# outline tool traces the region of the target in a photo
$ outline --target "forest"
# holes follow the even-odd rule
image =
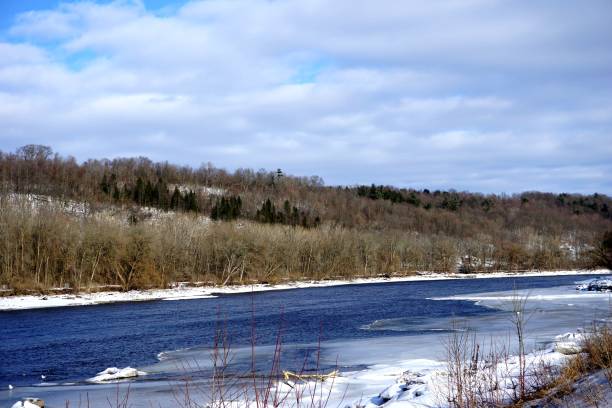
[[[612,198],[603,194],[586,195],[567,193],[526,192],[508,195],[402,188],[383,185],[327,186],[319,176],[299,177],[286,174],[280,169],[274,171],[242,169],[228,171],[206,163],[197,168],[152,161],[146,158],[89,159],[83,162],[60,155],[47,146],[26,145],[13,152],[0,152],[0,286],[11,293],[66,288],[77,291],[115,285],[125,289],[163,287],[178,281],[201,282],[220,285],[293,280],[407,275],[425,271],[460,273],[480,272],[575,269],[607,264],[612,226]]]

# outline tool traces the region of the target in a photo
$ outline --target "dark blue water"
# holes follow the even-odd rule
[[[156,301],[4,312],[0,312],[0,384],[29,385],[41,382],[40,375],[46,375],[46,382],[61,382],[81,380],[106,367],[144,366],[155,362],[158,352],[212,344],[215,328],[219,321],[225,322],[233,346],[250,345],[254,317],[258,345],[274,344],[280,327],[284,344],[316,342],[321,335],[323,341],[399,335],[397,332],[371,331],[359,329],[375,320],[393,318],[410,318],[417,322],[432,318],[449,316],[466,317],[499,312],[464,301],[433,301],[426,298],[472,293],[518,289],[550,287],[571,284],[578,279],[586,279],[574,276],[437,281],[370,284],[264,292],[252,294],[228,295],[216,298],[178,301]],[[403,332],[402,336],[420,334],[417,323],[413,331]]]

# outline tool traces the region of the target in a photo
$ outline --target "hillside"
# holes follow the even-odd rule
[[[60,156],[47,146],[27,145],[12,153],[0,152],[0,283],[10,290],[45,289],[58,286],[85,287],[120,284],[124,289],[165,285],[176,280],[203,281],[221,284],[256,281],[263,282],[300,279],[409,274],[425,270],[451,272],[581,268],[591,266],[593,249],[606,231],[612,230],[612,198],[601,194],[586,195],[531,192],[509,195],[486,195],[468,192],[403,189],[387,186],[325,186],[320,177],[297,177],[274,171],[239,169],[231,173],[208,164],[197,168],[154,162],[146,158],[94,159],[79,163],[73,158]]]

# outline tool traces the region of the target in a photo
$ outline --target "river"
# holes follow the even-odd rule
[[[150,374],[129,381],[134,407],[149,406],[150,402],[169,401],[178,378],[188,373],[197,380],[209,374],[209,356],[216,329],[223,328],[229,339],[233,352],[232,366],[235,372],[247,371],[251,363],[252,334],[256,335],[256,351],[260,370],[266,371],[277,337],[281,337],[284,351],[282,357],[283,368],[298,371],[308,354],[311,366],[317,360],[323,371],[337,367],[344,371],[364,369],[373,364],[389,363],[397,359],[421,358],[442,359],[441,340],[457,321],[482,334],[500,335],[508,331],[507,312],[490,293],[530,292],[534,300],[531,340],[534,347],[555,335],[586,324],[607,308],[603,297],[598,297],[596,307],[586,293],[582,300],[572,286],[590,276],[559,276],[378,283],[226,295],[205,299],[141,302],[0,312],[0,406],[9,406],[20,397],[32,395],[45,398],[48,407],[65,406],[65,400],[77,401],[87,395],[94,400],[102,401],[116,392],[116,385],[86,383],[86,380],[107,367],[136,367]],[[16,388],[8,391],[8,383]]]

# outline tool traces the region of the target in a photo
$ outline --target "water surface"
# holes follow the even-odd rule
[[[157,363],[160,352],[170,352],[162,356],[170,359],[177,354],[200,356],[205,348],[210,346],[220,322],[225,326],[235,350],[250,350],[253,328],[256,334],[256,342],[265,357],[280,334],[288,351],[286,360],[287,368],[302,362],[304,350],[310,349],[319,339],[336,354],[356,354],[356,344],[378,344],[377,355],[385,354],[385,341],[397,343],[396,338],[426,337],[449,329],[451,318],[494,322],[503,311],[467,300],[431,300],[439,297],[490,292],[568,286],[587,277],[573,276],[477,279],[379,283],[227,295],[206,299],[122,303],[101,305],[0,312],[0,388],[10,384],[23,387],[40,384],[43,374],[47,383],[77,383],[78,387],[87,378],[109,366],[146,367],[156,373],[147,380],[163,378],[163,373],[173,371]],[[14,400],[15,393],[3,391],[0,395],[0,404]]]

